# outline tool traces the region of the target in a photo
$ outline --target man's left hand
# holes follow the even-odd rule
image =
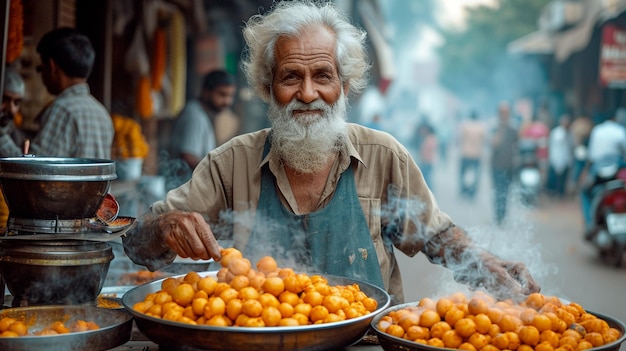
[[[532,293],[539,292],[541,288],[539,284],[534,280],[524,263],[507,261],[500,258],[487,252],[480,253],[481,259],[466,267],[461,268],[454,270],[454,277],[456,281],[467,285],[473,288],[483,287],[497,298],[519,300]]]

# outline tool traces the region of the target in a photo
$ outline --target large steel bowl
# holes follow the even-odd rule
[[[105,242],[79,241],[38,241],[0,240],[0,273],[13,297],[13,307],[54,304],[59,305],[78,304],[95,300],[104,284],[110,264],[114,257],[111,246]]]
[[[74,219],[95,217],[96,213],[109,189],[111,181],[116,178],[115,162],[111,160],[78,158],[36,157],[25,157],[0,158],[0,185],[4,194],[9,210],[10,216],[14,218],[35,219]]]
[[[249,351],[324,350],[339,350],[355,343],[362,339],[369,330],[371,319],[379,312],[385,309],[390,304],[390,297],[383,289],[367,283],[340,277],[326,276],[330,285],[349,285],[357,283],[361,290],[378,302],[377,310],[367,315],[352,319],[339,322],[293,327],[227,327],[199,326],[170,321],[152,317],[134,310],[132,305],[145,299],[146,295],[160,290],[163,279],[136,287],[124,294],[122,302],[126,309],[134,316],[136,324],[141,332],[149,339],[165,349],[180,350]],[[216,272],[203,272],[201,276],[211,275],[215,276]]]
[[[92,306],[41,306],[37,307],[31,307],[11,308],[0,311],[0,318],[11,317],[26,322],[34,322],[29,327],[29,332],[35,332],[48,327],[55,321],[61,321],[67,326],[80,319],[95,322],[101,328],[94,330],[66,334],[39,336],[25,336],[10,338],[0,338],[0,350],[22,351],[43,350],[49,351],[88,350],[93,351],[108,350],[124,344],[130,340],[132,328],[132,316],[125,311],[99,308]]]
[[[408,307],[417,306],[418,302],[412,302],[401,304],[390,307],[380,313],[371,320],[371,328],[377,336],[381,346],[386,351],[445,351],[451,349],[437,347],[418,343],[391,335],[381,331],[377,327],[380,320],[391,312],[399,310]],[[622,336],[619,339],[611,343],[602,346],[589,349],[586,351],[619,351],[621,345],[626,339],[626,324],[609,316],[587,310],[587,312],[606,321],[610,326],[619,330]]]

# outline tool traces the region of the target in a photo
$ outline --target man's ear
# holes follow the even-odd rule
[[[50,58],[48,61],[48,65],[50,70],[50,74],[53,76],[56,75],[58,70],[60,70],[60,68],[54,59]]]
[[[350,85],[348,81],[346,81],[345,83],[344,81],[343,87],[344,91],[344,95],[346,95],[346,97],[349,93]]]

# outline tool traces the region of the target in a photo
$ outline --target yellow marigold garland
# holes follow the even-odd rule
[[[142,133],[140,124],[131,118],[116,114],[112,114],[112,118],[115,131],[112,150],[112,159],[139,158],[145,158],[148,154],[149,150],[149,146]]]

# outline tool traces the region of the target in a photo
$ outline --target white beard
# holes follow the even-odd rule
[[[332,106],[319,99],[309,104],[303,103],[295,99],[285,106],[279,106],[272,97],[268,111],[269,119],[272,126],[272,141],[271,152],[278,156],[286,165],[301,173],[313,173],[321,170],[327,165],[328,161],[338,153],[346,149],[347,141],[346,117],[347,103],[343,90],[340,97]],[[316,114],[293,116],[294,110],[322,110],[322,117]]]

